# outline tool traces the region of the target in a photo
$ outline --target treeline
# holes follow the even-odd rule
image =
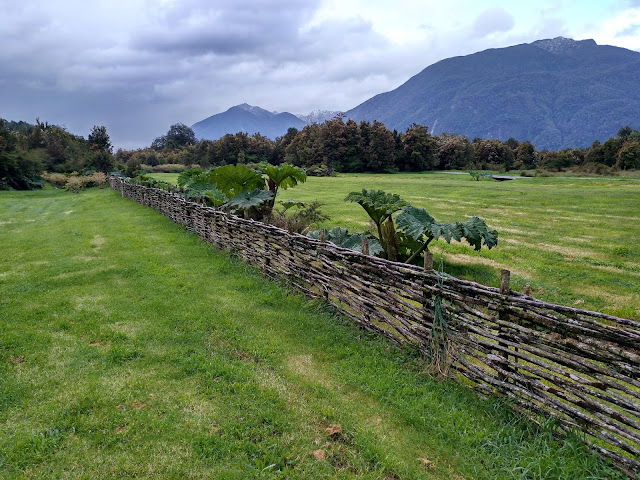
[[[0,119],[0,189],[30,189],[39,187],[42,183],[41,176],[43,172],[70,173],[108,172],[114,169],[114,158],[108,133],[104,126],[94,126],[87,139],[69,133],[65,128],[37,120],[35,125],[24,122],[16,122]]]
[[[148,148],[136,150],[118,150],[115,156],[105,126],[94,126],[87,138],[69,133],[65,128],[36,120],[36,124],[0,120],[0,189],[12,188],[17,189],[33,188],[42,183],[39,177],[43,172],[88,174],[94,171],[107,173],[115,169],[122,170],[131,175],[139,170],[156,171],[180,171],[195,165],[205,168],[234,164],[268,163],[276,165],[286,163],[305,168],[310,175],[326,175],[334,172],[357,173],[361,172],[384,173],[457,169],[462,170],[579,170],[586,173],[609,174],[621,170],[640,169],[640,131],[622,127],[616,136],[601,143],[597,140],[591,147],[556,151],[539,151],[530,142],[511,139],[506,141],[474,139],[455,134],[432,135],[426,126],[414,124],[404,132],[392,131],[380,122],[357,122],[336,117],[321,124],[311,124],[300,130],[291,127],[286,134],[273,141],[259,134],[251,135],[244,133],[228,134],[217,140],[197,140],[190,127],[179,123],[171,126],[167,133],[155,139]]]
[[[506,141],[474,139],[455,134],[431,135],[426,126],[414,124],[404,132],[392,131],[379,122],[358,122],[337,117],[322,124],[311,124],[300,130],[291,127],[286,134],[273,141],[259,134],[251,135],[244,133],[228,134],[217,140],[196,140],[191,129],[181,124],[173,125],[167,134],[154,140],[150,148],[133,151],[117,151],[116,158],[118,164],[126,165],[129,172],[140,168],[162,170],[163,166],[198,165],[203,168],[225,165],[267,162],[273,164],[287,163],[304,168],[311,174],[325,174],[333,171],[349,173],[370,172],[374,173],[417,172],[435,170],[543,170],[560,171],[571,168],[598,174],[640,168],[640,131],[627,127],[621,128],[617,135],[602,143],[596,141],[590,148],[568,149],[557,151],[538,151],[531,142],[512,139]]]

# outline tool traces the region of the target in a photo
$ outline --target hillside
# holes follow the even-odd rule
[[[505,48],[487,50],[467,56],[450,58],[431,65],[393,91],[379,94],[345,113],[347,117],[356,120],[381,121],[389,128],[403,131],[413,123],[428,125],[433,133],[454,132],[471,137],[530,140],[540,149],[554,149],[589,146],[596,139],[602,141],[614,135],[623,125],[640,126],[640,53],[618,47],[597,45],[593,40],[580,41],[559,37]]]

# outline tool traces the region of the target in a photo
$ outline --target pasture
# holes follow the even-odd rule
[[[528,283],[532,295],[545,301],[594,310],[631,319],[640,319],[640,224],[638,220],[640,209],[640,181],[636,178],[605,178],[545,177],[523,178],[505,182],[491,180],[471,181],[468,175],[437,173],[381,175],[367,174],[346,174],[335,177],[309,177],[306,183],[280,193],[281,199],[317,200],[325,204],[323,210],[332,218],[321,225],[327,228],[338,226],[361,232],[369,229],[368,217],[358,204],[343,202],[349,191],[379,189],[398,194],[413,205],[425,208],[437,221],[452,222],[478,216],[499,233],[499,244],[493,249],[476,252],[466,244],[434,242],[430,248],[435,257],[434,264],[438,268],[441,258],[445,273],[493,286],[499,285],[500,269],[510,269],[513,289],[524,292]],[[160,179],[174,182],[178,174],[153,174]]]
[[[2,192],[0,199],[0,478],[346,478],[376,479],[623,478],[591,456],[573,436],[557,442],[551,422],[538,426],[515,415],[497,399],[482,400],[466,388],[449,381],[435,381],[424,373],[424,360],[411,351],[402,351],[369,335],[325,311],[322,305],[306,300],[259,276],[253,268],[227,256],[157,213],[120,197],[115,191],[93,189],[75,194],[50,188],[34,192]],[[313,179],[304,188],[323,185]]]

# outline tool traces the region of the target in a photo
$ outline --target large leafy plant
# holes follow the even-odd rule
[[[262,168],[263,173],[268,177],[267,182],[269,190],[273,193],[275,197],[280,189],[285,190],[288,188],[296,186],[299,183],[304,183],[307,177],[306,173],[303,169],[285,163],[276,166],[272,165],[267,165]]]
[[[198,169],[183,171],[178,177],[177,182],[186,194],[191,197],[204,198],[208,199],[212,205],[223,205],[227,200],[227,196],[218,188],[216,184],[211,183],[209,173]]]
[[[208,181],[213,184],[230,199],[234,196],[246,191],[261,190],[265,187],[264,179],[260,173],[245,166],[241,165],[228,165],[212,169],[206,173]]]
[[[443,223],[437,222],[425,209],[410,206],[405,208],[402,213],[397,216],[396,221],[398,227],[408,238],[421,244],[408,258],[407,263],[410,263],[424,251],[428,249],[429,243],[442,237],[449,244],[453,238],[459,242],[464,239],[477,250],[481,250],[483,243],[489,250],[498,243],[498,233],[494,230],[490,230],[484,221],[478,217],[474,217],[465,222]]]
[[[273,197],[272,192],[268,191],[255,189],[251,191],[244,191],[232,197],[225,205],[236,210],[240,210],[244,212],[246,217],[252,212],[255,214],[250,216],[256,216],[259,208],[267,202],[271,201]]]
[[[345,201],[349,201],[357,203],[363,207],[376,227],[378,235],[378,239],[383,249],[384,258],[395,260],[395,254],[397,250],[395,231],[393,223],[392,215],[410,204],[395,194],[390,194],[380,190],[374,190],[368,191],[364,188],[361,192],[351,192],[346,196]],[[388,224],[383,228],[385,220]]]

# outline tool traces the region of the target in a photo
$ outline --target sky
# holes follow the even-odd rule
[[[178,122],[189,125],[243,102],[273,111],[307,114],[316,109],[346,111],[377,94],[392,90],[425,68],[441,59],[559,36],[617,46],[640,51],[640,0],[538,0],[534,2],[459,0],[210,0],[35,0],[0,0],[0,118],[35,123],[36,118],[66,127],[72,133],[86,137],[94,125],[105,125],[116,148],[143,148]]]

